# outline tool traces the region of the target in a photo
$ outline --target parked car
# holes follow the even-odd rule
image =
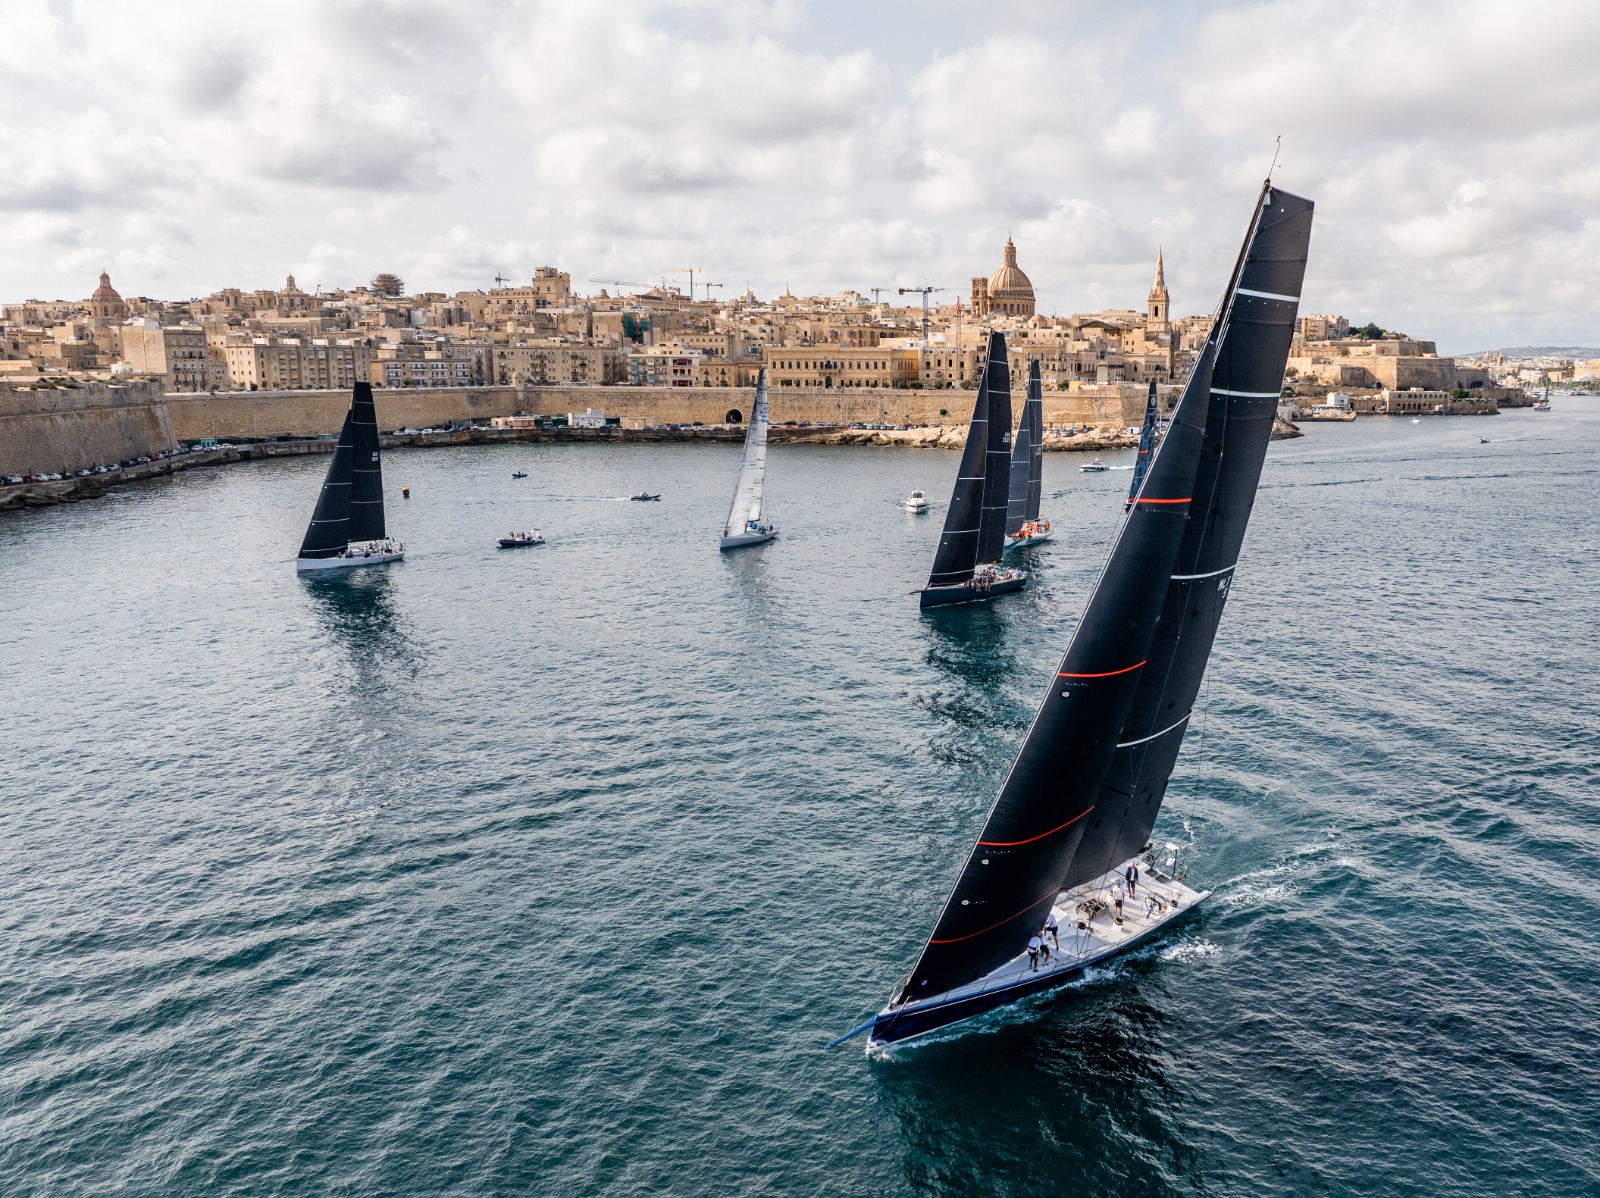
[[[5,476],[4,482],[9,485],[18,485],[24,482],[23,476],[18,475]]]

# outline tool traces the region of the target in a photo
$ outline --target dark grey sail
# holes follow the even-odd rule
[[[1313,202],[1268,186],[1257,208],[1259,223],[1239,267],[1232,302],[1215,320],[1211,340],[1217,346],[1204,452],[1195,482],[1193,510],[1165,594],[1161,617],[1130,713],[1095,803],[1095,813],[1062,883],[1064,889],[1095,877],[1138,853],[1150,837],[1201,685],[1251,513],[1277,407],[1306,264],[1313,213]]]
[[[977,551],[977,564],[998,563],[1004,554],[1010,477],[1012,428],[1011,423],[1010,381],[1005,337],[994,331],[990,336],[984,378],[989,398],[988,405],[987,444]]]
[[[1154,450],[1158,412],[1157,385],[1155,380],[1150,380],[1147,401],[1127,503],[1130,507],[1137,495],[1147,473],[1150,460]]]
[[[355,383],[351,409],[346,423],[351,432],[352,458],[352,479],[349,524],[349,540],[356,543],[386,538],[379,439],[372,388],[370,383]]]
[[[984,492],[984,471],[988,452],[990,400],[989,374],[986,368],[981,376],[967,435],[946,519],[928,582],[928,588],[955,586],[972,579],[977,561]]]
[[[1041,506],[1043,445],[1042,390],[1039,362],[1035,359],[1030,364],[1027,394],[1015,436],[1010,463],[1010,477],[1006,527],[1006,537],[1016,536],[1025,523],[1038,520]]]
[[[1031,443],[1026,403],[1013,440],[1010,464],[1009,487],[1005,531],[1007,537],[1016,536],[1027,519]]]
[[[1029,732],[917,964],[899,997],[902,1003],[937,994],[975,980],[1015,956],[1040,925],[1077,846],[1133,699],[1187,521],[1192,483],[1201,451],[1211,362],[1210,350],[1201,355],[1146,485],[1146,494],[1128,515]]]
[[[1038,521],[1041,514],[1043,445],[1044,435],[1042,412],[1042,380],[1039,361],[1035,359],[1030,362],[1029,379],[1022,423],[1028,428],[1030,451],[1028,471],[1028,488],[1025,515],[1027,521]]]
[[[332,558],[339,555],[351,541],[350,528],[353,465],[354,457],[354,424],[355,412],[353,404],[346,417],[311,520],[298,555],[302,559]]]

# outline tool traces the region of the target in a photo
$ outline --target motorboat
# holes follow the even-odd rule
[[[499,548],[515,548],[542,545],[546,542],[539,529],[534,529],[524,532],[513,531],[498,539]]]
[[[528,477],[528,472],[519,470],[512,472],[511,478],[516,479],[523,479]]]
[[[903,505],[906,510],[918,514],[927,512],[930,508],[930,503],[922,490],[913,490],[903,501]]]
[[[1110,467],[1103,462],[1103,460],[1096,458],[1094,461],[1080,466],[1080,471],[1088,473],[1096,473],[1109,471]]]
[[[643,492],[628,497],[633,501],[659,501],[662,496],[658,493],[654,494]]]

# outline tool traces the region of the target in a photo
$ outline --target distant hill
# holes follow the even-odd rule
[[[1531,359],[1555,357],[1582,360],[1590,360],[1600,358],[1600,348],[1576,346],[1519,346],[1479,351],[1468,354],[1458,354],[1457,357],[1476,357],[1485,354],[1497,353],[1508,359]]]

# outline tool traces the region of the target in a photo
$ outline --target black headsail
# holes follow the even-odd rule
[[[350,529],[354,441],[355,406],[354,402],[346,417],[311,520],[298,555],[302,559],[328,558],[336,556],[345,549],[351,539]]]
[[[990,336],[984,377],[989,397],[986,460],[977,554],[977,563],[998,563],[1003,556],[1006,531],[1012,441],[1010,382],[1005,338],[1001,333],[993,332]]]
[[[954,586],[971,579],[977,563],[985,493],[985,473],[990,448],[991,372],[986,365],[981,375],[966,439],[946,519],[928,582],[929,588]],[[1007,401],[1006,420],[1009,424],[1009,405]]]
[[[385,529],[379,439],[372,388],[367,382],[355,383],[349,425],[352,435],[352,479],[349,538],[353,542],[385,539]]]
[[[1233,298],[1214,325],[1210,340],[1217,343],[1205,452],[1196,477],[1193,512],[1181,544],[1146,667],[1140,673],[1138,692],[1096,803],[1096,810],[1062,885],[1068,887],[1093,878],[1137,853],[1151,834],[1199,690],[1239,556],[1276,413],[1306,265],[1313,213],[1312,201],[1267,186],[1260,197],[1257,228],[1240,265]]]
[[[1132,505],[1144,480],[1155,445],[1158,400],[1156,382],[1152,379],[1149,384],[1147,402],[1139,439],[1138,449],[1127,501],[1128,506]]]

